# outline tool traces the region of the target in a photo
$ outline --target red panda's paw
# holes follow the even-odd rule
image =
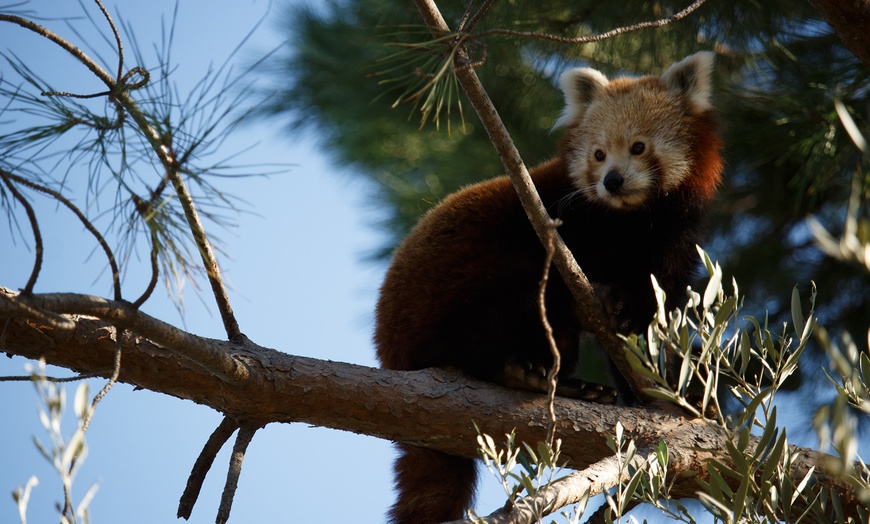
[[[618,393],[616,389],[601,384],[586,382],[580,379],[574,378],[562,378],[557,384],[556,392],[558,396],[602,404],[608,405],[612,405],[616,403]]]
[[[548,370],[542,366],[535,366],[530,363],[511,360],[505,364],[499,382],[503,386],[546,393],[550,387],[547,378]],[[617,397],[617,390],[600,384],[591,383],[575,378],[560,378],[557,383],[556,392],[557,396],[605,404],[614,404]]]
[[[548,381],[547,379],[548,371],[544,366],[536,365],[526,361],[520,361],[515,359],[511,359],[504,363],[501,373],[497,381],[501,385],[512,388],[543,392],[548,391]]]

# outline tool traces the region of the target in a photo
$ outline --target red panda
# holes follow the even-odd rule
[[[529,173],[550,215],[561,220],[560,233],[590,281],[605,288],[620,330],[627,333],[644,332],[656,308],[650,274],[667,293],[670,308],[679,306],[698,264],[695,246],[701,242],[704,219],[722,174],[721,143],[711,102],[712,52],[699,52],[671,66],[659,77],[607,79],[601,72],[587,68],[568,70],[559,79],[567,104],[556,125],[567,127],[557,156]],[[518,369],[528,371],[527,387],[538,388],[533,376],[553,363],[538,311],[537,294],[546,253],[529,223],[509,179],[504,176],[463,188],[429,211],[397,249],[382,286],[376,312],[375,344],[382,367],[397,370],[416,370],[429,367],[454,367],[473,377],[515,387]],[[462,518],[472,501],[476,479],[476,461],[399,443],[399,456],[394,466],[398,499],[388,515],[393,524],[429,524]],[[575,368],[583,329],[567,286],[553,271],[546,290],[547,313],[561,357],[562,380]]]

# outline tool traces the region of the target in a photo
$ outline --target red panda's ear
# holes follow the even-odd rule
[[[576,68],[564,72],[561,76],[559,82],[564,94],[566,104],[562,114],[554,125],[555,128],[571,124],[582,116],[590,104],[609,83],[608,79],[599,71],[589,68]]]
[[[662,75],[660,80],[668,90],[677,93],[686,98],[693,114],[701,113],[712,108],[711,98],[712,94],[712,82],[711,78],[714,64],[714,53],[705,51],[696,53],[670,66]]]

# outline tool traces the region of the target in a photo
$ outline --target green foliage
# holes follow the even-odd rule
[[[638,31],[593,44],[567,45],[539,39],[493,34],[475,39],[470,46],[477,72],[528,165],[532,166],[557,153],[558,135],[549,131],[563,104],[554,79],[567,66],[590,65],[610,74],[659,72],[663,67],[702,47],[718,51],[716,102],[723,123],[728,169],[712,220],[709,249],[752,295],[745,308],[756,315],[766,310],[777,323],[789,317],[788,294],[795,282],[817,281],[825,308],[823,321],[854,330],[870,323],[870,279],[836,260],[821,256],[808,234],[806,217],[814,214],[826,228],[834,224],[846,209],[847,187],[860,159],[851,146],[833,107],[837,99],[855,116],[856,127],[866,133],[870,76],[807,3],[742,0],[731,2],[708,2],[684,21],[655,30]],[[504,172],[476,118],[465,113],[465,127],[424,125],[411,103],[391,108],[403,90],[430,77],[418,66],[439,51],[411,3],[347,0],[332,2],[321,8],[290,8],[283,19],[293,43],[286,53],[277,55],[270,71],[275,83],[264,110],[294,125],[316,131],[335,158],[358,176],[371,181],[375,204],[384,209],[385,246],[376,253],[385,257],[423,213],[457,187]],[[600,33],[623,25],[660,18],[685,7],[686,2],[572,2],[519,0],[496,3],[475,27],[472,36],[497,28],[573,37]],[[468,2],[438,4],[451,28],[457,28]],[[395,92],[378,83],[385,79],[411,81]],[[428,75],[444,61],[435,59]],[[416,60],[410,50],[425,49]],[[870,181],[861,181],[866,195]],[[464,101],[451,93],[449,100]]]
[[[603,518],[605,522],[619,522],[639,503],[649,504],[661,512],[662,516],[673,522],[685,522],[694,523],[695,519],[681,503],[669,494],[675,477],[668,477],[668,448],[664,442],[660,442],[656,448],[645,457],[640,457],[634,441],[625,435],[623,426],[618,422],[613,437],[608,437],[608,446],[615,454],[620,474],[629,480],[622,482],[612,492],[604,492],[607,505],[604,511]]]
[[[732,281],[732,292],[726,296],[722,283],[722,270],[718,263],[714,263],[704,251],[698,249],[710,277],[703,293],[690,292],[689,300],[683,309],[667,312],[664,308],[665,294],[652,279],[659,305],[645,337],[629,336],[626,341],[633,366],[640,373],[654,381],[658,386],[648,394],[674,402],[698,416],[712,408],[724,426],[743,427],[751,426],[760,408],[765,418],[773,412],[775,394],[798,368],[798,360],[809,342],[815,323],[815,289],[811,297],[809,315],[805,320],[797,288],[792,292],[793,335],[785,324],[779,332],[773,331],[767,319],[760,321],[751,316],[742,317],[743,298],[740,294],[736,281]],[[726,386],[732,400],[740,404],[736,420],[725,420],[727,409],[719,394]],[[699,392],[701,399],[698,407],[685,399],[693,392]],[[668,376],[677,367],[667,364],[670,358],[680,363],[678,377]]]
[[[534,449],[528,443],[516,444],[514,432],[505,436],[504,446],[498,446],[491,436],[481,433],[477,427],[478,453],[491,474],[500,481],[510,504],[524,505],[534,517],[536,522],[540,522],[549,513],[540,500],[530,499],[548,486],[560,475],[561,468],[558,464],[561,441],[557,439],[552,446],[540,441]],[[562,513],[568,522],[576,523],[582,515],[588,500],[588,495],[574,506],[572,513]],[[472,520],[480,518],[472,509]]]
[[[657,383],[647,394],[676,403],[697,416],[714,413],[710,422],[723,428],[729,436],[724,449],[711,449],[706,480],[698,479],[698,499],[717,523],[764,523],[781,521],[815,523],[865,522],[870,510],[870,470],[857,454],[856,417],[847,406],[870,414],[870,359],[847,337],[835,345],[817,324],[814,291],[807,311],[796,288],[790,297],[792,322],[775,331],[767,320],[762,321],[741,312],[743,298],[733,280],[729,294],[723,288],[721,267],[698,249],[709,276],[703,294],[692,292],[683,310],[664,311],[665,294],[656,286],[659,307],[645,337],[626,337],[626,344],[634,369]],[[800,357],[816,330],[834,365],[829,374],[839,394],[833,404],[818,411],[814,419],[824,447],[830,444],[838,454],[837,464],[823,464],[828,471],[847,480],[860,500],[858,521],[846,517],[840,497],[816,479],[816,466],[808,467],[791,445],[777,418],[777,394],[789,376],[795,372]],[[669,494],[674,480],[668,469],[669,450],[663,441],[645,456],[639,456],[635,442],[625,435],[620,423],[608,443],[626,480],[605,494],[604,522],[618,522],[638,503],[651,505],[672,521],[695,522],[695,516]],[[540,450],[535,454],[526,446],[532,461],[518,474],[511,472],[518,463],[519,449],[509,435],[503,451],[496,448],[491,438],[482,435],[478,440],[489,469],[501,480],[512,501],[523,491],[532,495],[553,480],[542,477],[543,468],[555,464],[559,454]],[[668,365],[674,357],[680,366]],[[678,369],[676,377],[667,375]]]
[[[842,514],[836,515],[835,495],[820,489],[813,480],[813,469],[802,471],[782,429],[777,423],[776,395],[790,375],[797,370],[798,361],[815,328],[815,292],[811,295],[808,315],[804,315],[799,293],[795,288],[791,298],[792,328],[785,325],[777,332],[765,321],[741,314],[743,301],[735,281],[730,295],[722,287],[722,269],[701,250],[701,255],[710,277],[703,295],[692,292],[686,308],[665,314],[663,293],[658,292],[659,308],[647,333],[647,340],[633,336],[626,339],[635,367],[658,384],[652,395],[670,400],[699,416],[712,406],[720,424],[731,434],[725,450],[712,450],[715,457],[706,464],[710,480],[700,482],[700,500],[707,510],[721,522],[771,522],[786,517],[793,522],[842,522]],[[667,378],[667,358],[676,358],[681,364],[678,377]],[[700,408],[687,398],[692,391],[700,392]],[[729,404],[720,398],[720,392],[727,392]]]

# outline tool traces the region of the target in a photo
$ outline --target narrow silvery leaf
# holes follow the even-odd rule
[[[791,299],[791,312],[794,325],[794,329],[797,336],[800,337],[805,325],[804,317],[802,313],[800,297],[797,286],[794,286]]]
[[[74,401],[74,409],[76,414],[79,419],[83,419],[88,409],[88,382],[82,382],[76,390]]]
[[[720,266],[716,264],[711,275],[704,294],[703,301],[703,307],[708,308],[715,302],[721,289],[722,271]]]

